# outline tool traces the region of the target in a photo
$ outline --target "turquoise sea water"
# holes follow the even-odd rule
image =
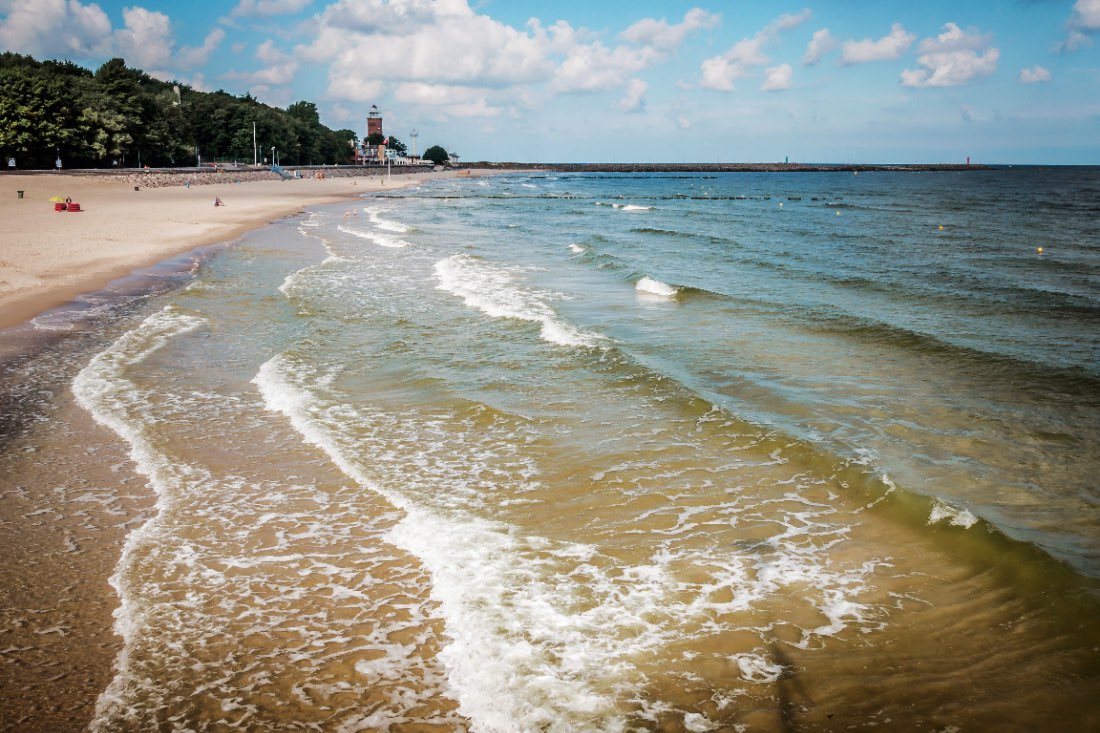
[[[158,514],[130,537],[115,578],[125,647],[114,682],[101,696],[94,730],[472,730],[476,731],[761,730],[1080,730],[1100,725],[1098,646],[1100,371],[1100,170],[1013,169],[956,173],[614,175],[537,173],[451,180],[316,210],[247,236],[205,263],[187,285],[149,299],[115,329],[71,385],[79,403],[119,436],[158,495]]]

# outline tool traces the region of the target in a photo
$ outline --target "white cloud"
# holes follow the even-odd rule
[[[384,83],[376,79],[357,76],[344,76],[330,80],[328,91],[330,95],[342,100],[361,102],[377,101],[382,95],[386,88]]]
[[[1072,52],[1084,46],[1092,45],[1092,41],[1089,35],[1076,30],[1071,29],[1065,41],[1057,46],[1055,50],[1059,52]]]
[[[470,87],[407,82],[398,85],[394,91],[394,99],[403,104],[433,107],[452,117],[495,117],[502,113],[502,108],[494,105],[488,100],[486,91]]]
[[[449,106],[446,110],[448,117],[494,117],[499,115],[502,111],[500,108],[492,106],[483,99],[478,99]]]
[[[847,41],[843,44],[840,62],[847,65],[894,59],[899,58],[915,40],[916,36],[907,32],[900,23],[894,23],[888,35],[876,41],[869,39],[858,41]]]
[[[224,79],[244,81],[248,84],[262,88],[267,94],[282,94],[270,88],[285,86],[293,82],[299,68],[299,64],[292,55],[283,52],[276,48],[273,41],[269,39],[259,45],[254,55],[264,66],[258,70],[246,72],[230,71],[223,75]]]
[[[202,46],[198,48],[186,47],[181,48],[179,55],[182,63],[188,67],[194,67],[203,65],[208,61],[209,57],[217,48],[225,37],[225,31],[220,28],[215,28],[206,37]]]
[[[750,67],[763,66],[771,61],[764,52],[765,47],[776,41],[780,32],[791,29],[807,21],[811,16],[810,10],[804,10],[797,14],[785,14],[770,23],[753,37],[743,39],[730,48],[726,53],[704,60],[701,65],[702,76],[701,85],[705,88],[717,91],[731,92],[735,90],[735,82],[748,75]]]
[[[627,85],[626,94],[619,104],[620,109],[626,112],[639,112],[643,111],[646,103],[645,94],[648,89],[648,85],[640,79],[634,78],[629,81]]]
[[[313,0],[240,0],[237,6],[232,10],[231,15],[236,16],[268,16],[295,13],[310,5]]]
[[[962,85],[988,76],[994,72],[999,58],[999,49],[990,47],[991,39],[989,35],[968,34],[949,21],[944,27],[944,32],[934,39],[925,39],[921,44],[917,63],[926,68],[914,70],[906,69],[901,74],[901,85],[909,87],[945,87]]]
[[[293,100],[292,92],[289,88],[281,87],[274,89],[264,84],[258,84],[253,86],[249,89],[249,93],[258,100],[266,104],[277,107],[286,108]],[[262,152],[263,144],[261,144],[261,154]]]
[[[770,24],[766,29],[773,33],[776,33],[793,29],[807,22],[812,16],[812,11],[806,8],[797,13],[790,13],[782,15]]]
[[[171,78],[180,76],[171,70],[174,61],[186,68],[202,66],[225,37],[225,31],[217,27],[207,35],[201,47],[183,47],[174,58],[175,42],[170,18],[164,13],[135,6],[122,9],[123,26],[115,30],[105,12],[95,3],[83,4],[78,0],[40,0],[17,3],[0,1],[0,10],[11,8],[6,17],[0,20],[0,48],[41,57],[57,57],[94,62],[112,56],[123,57],[129,67],[142,69],[157,78]]]
[[[1075,27],[1083,30],[1094,31],[1100,30],[1100,0],[1077,0],[1073,8],[1073,12],[1070,23]]]
[[[192,87],[195,91],[206,92],[214,91],[207,83],[204,75],[200,73],[196,73],[191,79],[180,79],[178,80]]]
[[[1071,16],[1067,23],[1068,33],[1066,40],[1055,49],[1062,52],[1070,52],[1093,43],[1090,36],[1100,31],[1100,0],[1077,0],[1073,7]]]
[[[550,40],[537,24],[533,36],[471,11],[464,1],[429,3],[421,0],[383,5],[376,1],[338,0],[318,18],[319,31],[312,43],[295,50],[307,60],[329,62],[329,93],[338,96],[362,93],[374,85],[363,85],[353,78],[367,75],[393,83],[410,82],[471,85],[502,88],[509,85],[550,79],[554,65],[546,58]],[[359,97],[350,97],[358,101],[369,101]]]
[[[1040,65],[1037,65],[1031,68],[1023,68],[1019,73],[1018,82],[1028,84],[1046,82],[1051,79],[1051,74],[1048,69]]]
[[[269,65],[285,63],[292,60],[292,56],[277,49],[271,39],[267,39],[257,47],[255,54],[255,58],[264,63]]]
[[[701,81],[702,87],[717,91],[730,92],[734,91],[736,81],[746,76],[748,72],[744,65],[739,64],[724,56],[717,56],[703,61],[701,65],[702,76]]]
[[[623,39],[637,44],[648,46],[660,51],[669,52],[676,50],[691,32],[716,26],[722,17],[718,14],[711,14],[699,8],[694,8],[685,13],[682,23],[671,25],[664,19],[658,20],[646,18],[635,23],[620,35]]]
[[[792,68],[788,63],[766,69],[766,76],[765,81],[761,87],[761,91],[780,91],[789,89],[791,87],[792,73]]]
[[[484,98],[484,91],[469,87],[408,82],[398,85],[394,93],[396,100],[404,103],[437,106],[455,105],[468,102],[474,98]]]
[[[137,7],[128,7],[123,10],[124,27],[114,32],[114,44],[115,52],[125,58],[128,66],[147,69],[159,66],[168,62],[171,56],[173,43],[170,20],[166,14]]]
[[[823,57],[837,48],[839,44],[827,28],[822,28],[814,33],[807,47],[802,60],[803,64],[808,65],[814,65],[820,62]]]
[[[77,0],[36,0],[35,2],[11,3],[9,13],[0,23],[0,48],[39,57],[93,58],[110,54],[111,24],[105,12],[96,4],[83,5]]]
[[[358,121],[359,116],[358,111],[355,111],[343,105],[337,104],[332,106],[331,111],[333,117],[342,122],[353,120]]]
[[[692,124],[689,118],[682,114],[678,114],[675,119],[676,124],[679,129],[684,130],[691,128]]]
[[[548,88],[555,92],[596,91],[621,87],[630,75],[647,67],[659,58],[659,52],[647,47],[636,49],[625,46],[606,47],[598,41],[587,43],[579,41],[576,32],[566,23],[559,21],[550,30],[554,50],[565,56],[554,72]]]

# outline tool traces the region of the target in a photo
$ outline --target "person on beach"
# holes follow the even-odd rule
[[[215,198],[214,206],[217,207],[225,206],[224,201],[223,203],[219,196]]]

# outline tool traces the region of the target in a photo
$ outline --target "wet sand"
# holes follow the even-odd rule
[[[391,176],[350,176],[340,177],[238,181],[248,175],[225,174],[98,176],[36,174],[3,176],[0,188],[0,220],[5,228],[0,249],[0,457],[0,731],[84,731],[93,715],[97,698],[112,678],[121,643],[112,626],[119,599],[109,583],[127,535],[150,518],[155,499],[144,478],[135,472],[124,445],[75,404],[69,386],[75,373],[101,346],[92,332],[45,333],[15,326],[136,270],[207,245],[230,241],[241,234],[314,205],[351,200],[365,193],[455,174],[426,172]],[[55,212],[53,195],[80,203],[81,212]]]

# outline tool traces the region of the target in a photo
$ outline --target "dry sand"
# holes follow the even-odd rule
[[[190,176],[206,185],[180,185],[188,176],[170,178],[146,175],[98,177],[61,174],[8,174],[0,179],[0,329],[16,325],[81,293],[91,291],[132,270],[205,245],[231,240],[240,234],[296,212],[307,206],[350,199],[369,191],[402,186],[454,173],[421,172],[401,175],[315,178],[309,172],[303,179],[233,182],[245,176],[227,172]],[[53,196],[67,197],[80,204],[81,212],[55,212]],[[226,206],[214,207],[217,196]]]

